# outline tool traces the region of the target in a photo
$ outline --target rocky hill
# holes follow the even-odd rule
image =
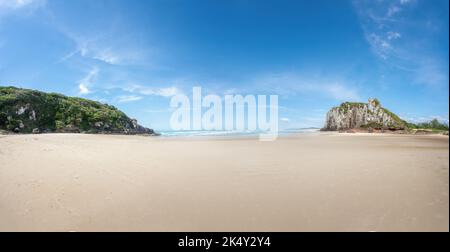
[[[156,133],[152,130],[139,125],[136,120],[130,118],[123,112],[112,106],[98,102],[82,98],[70,97],[55,93],[46,93],[34,90],[11,87],[0,87],[0,130],[5,130],[9,132],[24,133],[45,133],[49,132],[94,133],[135,134],[147,134],[152,135]]]
[[[402,130],[407,128],[408,123],[399,118],[398,116],[381,106],[380,102],[376,99],[369,99],[369,103],[360,103],[346,102],[337,107],[332,108],[327,114],[324,130],[344,130],[361,128],[372,129]]]

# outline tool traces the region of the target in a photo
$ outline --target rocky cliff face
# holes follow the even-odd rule
[[[323,130],[343,130],[359,128],[400,130],[406,128],[406,122],[400,119],[397,115],[382,107],[380,103],[377,99],[369,99],[369,103],[356,103],[346,102],[337,107],[332,108],[326,115],[326,122]]]
[[[60,94],[39,92],[40,91],[10,87],[0,87],[0,130],[4,130],[19,133],[67,132],[76,133],[82,132],[89,133],[141,134],[146,134],[153,135],[155,132],[138,124],[136,120],[130,118],[121,111],[114,107],[109,105],[86,99],[65,96]]]

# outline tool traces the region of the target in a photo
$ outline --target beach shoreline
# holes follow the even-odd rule
[[[0,231],[449,231],[449,224],[449,147],[448,136],[436,135],[410,135],[382,133],[355,133],[315,132],[281,136],[274,142],[259,142],[258,138],[226,137],[149,137],[118,135],[60,134],[0,135]]]

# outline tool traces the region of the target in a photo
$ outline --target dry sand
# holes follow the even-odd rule
[[[0,231],[449,231],[449,137],[437,136],[366,135],[360,134],[312,134],[279,138],[273,142],[260,142],[255,139],[196,139],[70,134],[29,135],[0,136]]]

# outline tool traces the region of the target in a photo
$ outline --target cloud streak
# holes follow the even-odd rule
[[[254,86],[262,88],[264,90],[282,95],[304,95],[311,94],[320,95],[341,101],[346,100],[360,100],[360,96],[357,89],[348,84],[344,84],[344,81],[330,80],[329,78],[313,76],[307,76],[296,73],[288,72],[284,72],[280,73],[267,75],[256,78],[252,82]]]
[[[91,93],[90,87],[96,79],[98,74],[99,70],[97,67],[93,67],[87,74],[87,75],[80,80],[78,86],[80,95],[85,95]]]
[[[123,95],[125,96],[121,96],[117,97],[117,101],[120,103],[123,103],[136,101],[140,100],[144,97],[140,96],[132,95]]]
[[[118,65],[131,64],[135,62],[139,59],[140,52],[127,49],[118,49],[111,45],[108,45],[103,42],[101,38],[86,38],[69,32],[65,32],[68,38],[72,40],[75,44],[75,49],[69,53],[63,56],[60,61],[66,61],[76,55],[80,55],[82,57],[100,61],[100,62],[112,65]]]
[[[30,7],[41,7],[45,5],[46,4],[46,0],[0,0],[0,9],[6,9],[15,10]]]
[[[27,16],[31,15],[37,10],[45,7],[46,3],[46,0],[0,0],[0,24],[2,23],[1,22],[4,17],[13,16]]]
[[[181,91],[181,90],[176,87],[167,87],[161,88],[153,87],[138,85],[132,85],[127,87],[121,88],[125,91],[133,93],[137,93],[141,95],[152,96],[171,97],[177,94],[183,93]]]
[[[53,23],[62,34],[75,45],[73,50],[60,58],[59,62],[67,61],[76,56],[91,60],[95,60],[101,63],[118,66],[139,65],[148,65],[147,60],[147,56],[150,51],[147,47],[138,46],[137,40],[130,35],[123,35],[123,32],[114,31],[113,26],[107,27],[100,32],[92,34],[86,31],[77,31],[70,28],[60,21],[53,15]]]
[[[416,1],[412,0],[398,0],[396,1],[354,1],[354,7],[359,16],[364,35],[373,53],[380,59],[382,63],[391,68],[402,71],[410,78],[412,83],[421,84],[428,86],[438,86],[448,82],[448,62],[437,52],[433,50],[433,38],[440,35],[437,33],[433,33],[429,27],[430,22],[440,23],[438,20],[433,20],[434,16],[429,16],[417,19],[415,13],[417,10]]]

